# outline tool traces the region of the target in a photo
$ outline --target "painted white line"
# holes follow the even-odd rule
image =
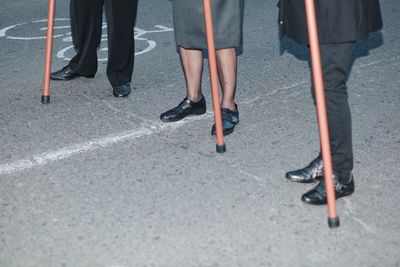
[[[355,67],[354,69],[357,70],[362,70],[362,69],[370,66],[377,65],[381,63],[390,62],[394,61],[398,62],[398,61],[400,58],[400,57],[393,57],[395,58],[383,59],[378,60],[371,62],[370,62],[363,64],[360,65]]]
[[[355,221],[359,223],[366,231],[372,234],[377,234],[377,231],[371,226],[366,223],[361,219],[358,218],[354,215],[353,210],[352,203],[350,199],[345,198],[344,201],[346,210],[345,208],[344,210],[345,214],[350,217]]]
[[[5,37],[8,30],[9,30],[22,25],[26,25],[28,23],[19,23],[21,24],[17,24],[1,29],[0,32],[0,37]]]
[[[55,21],[68,21],[71,19],[67,18],[55,18]],[[38,20],[32,21],[32,23],[47,22],[47,19],[40,19],[42,20]]]
[[[143,136],[150,135],[153,131],[146,128],[141,127],[134,130],[128,131],[113,135],[108,136],[83,143],[78,144],[59,149],[59,150],[47,152],[36,155],[29,158],[16,161],[11,163],[5,164],[0,165],[0,175],[9,174],[20,171],[47,164],[54,161],[65,159],[70,157],[81,153],[95,150],[99,148],[106,147],[123,141],[135,139]]]
[[[123,132],[111,135],[86,142],[62,148],[58,150],[46,152],[36,155],[34,155],[28,158],[0,165],[0,175],[10,174],[36,167],[42,166],[55,161],[64,159],[86,152],[91,151],[125,141],[132,140],[158,132],[162,130],[170,129],[174,130],[184,125],[194,121],[213,116],[213,112],[210,111],[205,114],[200,116],[195,116],[186,118],[181,121],[173,123],[166,123],[154,124],[147,120],[141,120],[147,124],[145,127],[140,127],[133,130]],[[113,109],[117,112],[119,110]]]
[[[257,181],[261,181],[263,179],[259,177],[244,170],[237,166],[232,166],[234,167],[238,167],[238,171],[243,174]]]
[[[112,144],[141,137],[142,136],[149,135],[156,131],[164,129],[176,129],[191,121],[199,120],[205,117],[213,117],[213,112],[209,111],[205,115],[187,118],[181,121],[170,124],[166,124],[154,125],[151,121],[145,120],[146,123],[149,128],[142,127],[134,130],[129,131],[83,143],[63,148],[56,151],[48,152],[33,156],[29,158],[20,160],[10,163],[0,165],[0,175],[12,173],[47,164],[54,161],[68,158],[74,155],[112,145]],[[283,90],[288,90],[300,86],[309,82],[308,80],[298,82],[291,85],[276,89],[264,96],[269,96]],[[360,69],[365,67],[383,62],[393,61],[393,59],[387,59],[373,62],[357,67]],[[250,104],[259,100],[259,97],[256,98],[239,104]],[[245,174],[246,174],[256,180],[260,178],[249,173],[245,173],[241,170]],[[121,111],[109,105],[107,106],[116,112],[121,112]],[[364,229],[367,226],[363,225]]]

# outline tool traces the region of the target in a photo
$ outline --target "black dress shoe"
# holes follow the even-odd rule
[[[55,72],[51,73],[50,78],[52,80],[64,80],[62,81],[71,80],[84,75],[81,75],[72,70],[69,65],[68,65],[63,68],[62,69]],[[93,78],[94,76],[94,75],[92,76],[83,76],[89,78]]]
[[[309,165],[302,169],[297,170],[293,171],[287,172],[285,176],[289,180],[301,183],[309,183],[314,182],[320,179],[324,174],[323,162],[321,156],[318,156],[317,158],[312,161]]]
[[[127,97],[131,92],[130,83],[127,83],[125,84],[113,87],[113,93],[114,97]]]
[[[164,122],[173,122],[178,121],[184,118],[189,115],[201,115],[205,113],[206,111],[206,102],[204,96],[200,101],[196,103],[186,98],[176,107],[160,115],[160,119]]]
[[[327,204],[327,197],[325,184],[325,180],[323,178],[318,185],[314,188],[302,196],[302,201],[307,204],[318,205]],[[355,188],[353,176],[351,173],[345,180],[349,182],[345,183],[340,183],[339,180],[343,180],[333,174],[334,187],[336,196],[336,199],[350,195],[354,192]]]
[[[231,134],[234,130],[235,126],[239,123],[239,112],[236,104],[235,103],[236,110],[232,111],[226,108],[222,108],[221,111],[222,120],[223,128],[223,134],[226,135]],[[214,124],[211,131],[211,135],[216,135],[216,129],[215,124]]]

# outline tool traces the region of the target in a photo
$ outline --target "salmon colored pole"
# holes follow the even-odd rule
[[[43,93],[41,98],[41,102],[44,104],[48,104],[50,101],[50,79],[51,65],[52,57],[53,35],[54,28],[55,6],[55,0],[48,0],[48,18],[47,29],[46,44],[45,57],[44,70],[43,89]]]
[[[326,108],[326,102],[324,90],[324,86],[320,53],[319,43],[314,0],[305,0],[305,4],[308,28],[309,41],[310,47],[312,65],[313,79],[315,91],[319,127],[322,155],[324,167],[325,186],[326,186],[328,210],[328,225],[332,228],[338,227],[340,223],[336,211],[336,200],[333,179],[332,163],[327,115]]]
[[[217,153],[222,153],[226,152],[226,146],[224,142],[223,128],[222,123],[222,118],[220,104],[220,100],[218,82],[218,77],[216,55],[215,42],[214,38],[213,21],[212,15],[211,0],[204,0],[204,9],[206,29],[209,63],[210,75],[212,91],[213,104],[214,108],[214,117],[216,129],[217,142],[216,149]]]

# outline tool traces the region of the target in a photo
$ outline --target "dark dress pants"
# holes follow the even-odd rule
[[[71,0],[70,5],[71,28],[72,32],[73,43],[76,49],[77,53],[71,60],[69,64],[72,70],[83,76],[94,76],[98,69],[97,52],[101,39],[102,29],[102,16],[103,4],[105,7],[107,24],[108,44],[108,53],[107,76],[112,86],[116,86],[129,83],[131,80],[134,62],[134,25],[136,16],[137,4],[137,0]]]
[[[351,68],[352,56],[355,46],[355,42],[345,42],[347,43],[321,44],[320,48],[326,98],[328,121],[330,137],[332,158],[333,172],[341,178],[347,179],[353,168],[352,132],[351,113],[348,98],[347,85],[346,85]],[[348,180],[339,182],[347,183]]]

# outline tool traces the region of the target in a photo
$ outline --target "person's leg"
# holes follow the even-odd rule
[[[236,104],[235,103],[235,97],[237,81],[237,57],[235,48],[226,48],[216,50],[218,68],[219,78],[222,89],[221,116],[222,114],[223,132],[225,136],[233,132],[235,127],[239,122],[239,112]],[[211,131],[212,136],[216,134],[216,128],[214,124]]]
[[[175,107],[167,111],[160,115],[160,119],[165,122],[172,122],[180,120],[184,118],[189,115],[200,115],[206,113],[206,103],[201,90],[201,84],[203,68],[203,54],[202,50],[188,49],[181,47],[179,49],[182,67],[183,69],[186,85],[186,98],[182,101]]]
[[[70,8],[71,24],[73,43],[76,49],[77,53],[71,60],[69,63],[69,67],[75,72],[82,76],[87,76],[89,77],[94,76],[97,71],[98,64],[97,57],[97,48],[100,44],[102,29],[102,16],[103,0],[71,0]]]
[[[182,66],[185,78],[187,93],[187,97],[190,101],[194,102],[198,102],[203,98],[201,90],[202,81],[203,63],[203,54],[202,50],[187,49],[180,47],[179,49]]]
[[[101,40],[102,26],[102,14],[103,0],[71,0],[70,5],[70,15],[72,38],[75,49],[77,53],[70,61],[66,67],[52,73],[50,77],[53,80],[71,80],[80,76],[90,77],[90,78],[94,77],[97,71],[98,64],[97,57],[97,48],[99,45]]]
[[[333,168],[334,172],[340,177],[349,177],[353,167],[352,139],[351,128],[351,115],[348,100],[347,87],[346,83],[349,75],[351,65],[352,55],[355,46],[355,42],[338,44],[322,44],[320,47],[324,79],[325,91],[327,102],[327,108]],[[323,175],[323,166],[321,154],[305,168],[286,173],[286,178],[293,181],[305,183],[318,181]],[[315,102],[314,88],[312,88],[312,94]]]
[[[347,82],[351,66],[351,60],[353,51],[355,46],[355,42],[347,42],[349,43],[331,44],[325,44],[321,45],[321,54],[323,70],[328,119],[331,147],[333,172],[342,180],[338,182],[346,183],[349,176],[353,168],[352,134],[351,117],[351,113],[348,99]]]
[[[135,51],[134,46],[134,25],[136,17],[137,5],[137,0],[105,0],[108,32],[108,56],[107,75],[112,86],[115,87],[123,85],[128,85],[131,83],[134,61],[134,55]]]
[[[355,46],[355,42],[348,43],[324,44],[320,45],[322,67],[324,82],[327,110],[330,139],[335,189],[336,198],[338,198],[350,195],[354,192],[354,181],[351,173],[353,166],[352,137],[351,122],[351,114],[348,100],[347,85],[346,85],[350,70],[352,58],[352,54]],[[326,192],[325,181],[323,178],[320,183],[314,188],[306,193],[302,197],[302,201],[309,204],[326,204]]]
[[[220,82],[222,89],[222,100],[221,107],[226,108],[232,111],[236,110],[235,100],[235,96],[237,83],[237,60],[236,49],[232,48],[222,49],[216,51],[218,67]]]

